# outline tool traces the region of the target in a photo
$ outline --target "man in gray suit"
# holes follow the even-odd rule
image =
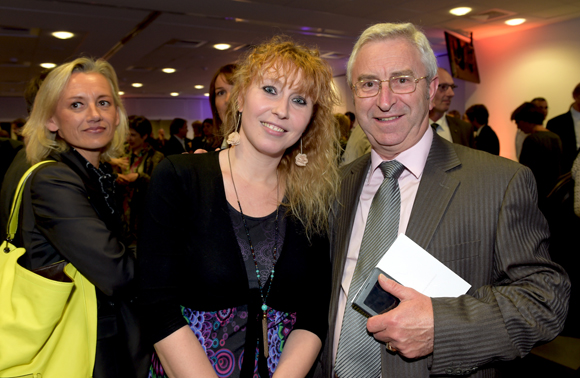
[[[535,344],[553,339],[561,330],[566,314],[570,287],[568,277],[561,267],[551,261],[548,252],[549,227],[536,206],[537,197],[534,178],[530,170],[514,162],[446,141],[434,133],[429,123],[430,105],[439,83],[435,57],[425,36],[411,24],[376,24],[362,34],[354,48],[347,67],[347,79],[353,90],[356,116],[372,146],[371,152],[342,169],[341,190],[333,218],[331,238],[333,278],[328,337],[315,372],[315,377],[370,378],[469,375],[476,377],[495,377],[493,362],[523,357]],[[344,316],[351,280],[364,250],[360,248],[373,198],[384,178],[379,164],[395,159],[405,167],[397,180],[400,191],[400,217],[398,233],[403,233],[472,285],[471,290],[456,298],[430,298],[391,280],[379,279],[381,287],[401,299],[398,307],[384,314],[371,317],[358,334],[371,346],[358,345],[344,353],[341,336],[352,318],[352,312]],[[373,374],[363,373],[369,365],[374,369]]]
[[[448,141],[470,147],[475,148],[474,129],[471,124],[460,119],[447,115],[452,100],[454,96],[454,89],[457,87],[448,71],[442,68],[438,68],[439,83],[432,101],[432,107],[429,113],[430,124],[433,125],[437,133]]]

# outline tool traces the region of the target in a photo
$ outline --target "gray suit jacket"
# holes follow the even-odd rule
[[[561,330],[566,315],[570,286],[568,277],[561,267],[551,261],[548,252],[548,225],[536,205],[537,197],[534,178],[530,170],[512,161],[448,142],[435,134],[407,229],[405,234],[470,283],[472,287],[467,294],[456,298],[432,298],[435,326],[434,353],[422,359],[407,360],[382,348],[382,377],[427,377],[431,375],[472,375],[476,377],[492,377],[496,375],[491,362],[525,356],[536,343],[553,339]],[[370,163],[370,155],[366,155],[342,169],[342,189],[332,222],[331,244],[333,271],[333,287],[329,318],[330,330],[315,376],[330,377],[332,372],[332,346],[341,281],[353,223],[361,189]]]

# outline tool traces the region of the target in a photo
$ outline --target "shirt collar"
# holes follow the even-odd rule
[[[447,115],[446,111],[441,118],[436,121],[429,119],[429,124],[431,125],[434,123],[436,123],[443,128],[448,127],[447,118],[446,120]]]
[[[432,143],[434,135],[432,127],[428,127],[421,139],[414,145],[408,149],[400,153],[395,159],[405,166],[405,171],[401,174],[401,178],[411,173],[417,179],[421,178],[426,162]],[[374,149],[371,152],[371,173],[368,178],[374,175],[383,160]]]

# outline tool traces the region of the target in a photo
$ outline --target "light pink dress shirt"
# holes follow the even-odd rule
[[[358,257],[367,218],[373,198],[385,178],[378,167],[384,160],[372,149],[371,154],[371,166],[364,183],[357,207],[341,285],[341,292],[339,298],[337,320],[335,326],[335,337],[333,341],[333,361],[335,360],[337,351],[348,292]],[[401,196],[401,210],[398,234],[405,233],[410,217],[413,205],[432,142],[433,138],[433,127],[429,127],[418,143],[401,153],[395,159],[404,165],[405,169],[398,180]]]

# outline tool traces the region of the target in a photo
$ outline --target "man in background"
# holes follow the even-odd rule
[[[475,127],[475,145],[476,149],[490,153],[495,155],[499,155],[500,149],[499,139],[493,129],[488,125],[489,113],[486,107],[482,104],[476,104],[468,108],[465,113],[470,122]]]
[[[432,101],[432,108],[429,113],[430,124],[434,127],[438,135],[451,142],[474,148],[475,144],[473,132],[473,127],[468,123],[459,119],[446,114],[450,107],[453,98],[455,94],[453,90],[457,87],[448,71],[443,68],[438,68],[439,85]]]
[[[562,142],[563,151],[562,162],[562,173],[569,172],[575,159],[577,156],[580,149],[580,83],[573,89],[572,96],[574,101],[568,112],[555,117],[548,121],[547,125],[547,129],[553,132],[559,136]]]

